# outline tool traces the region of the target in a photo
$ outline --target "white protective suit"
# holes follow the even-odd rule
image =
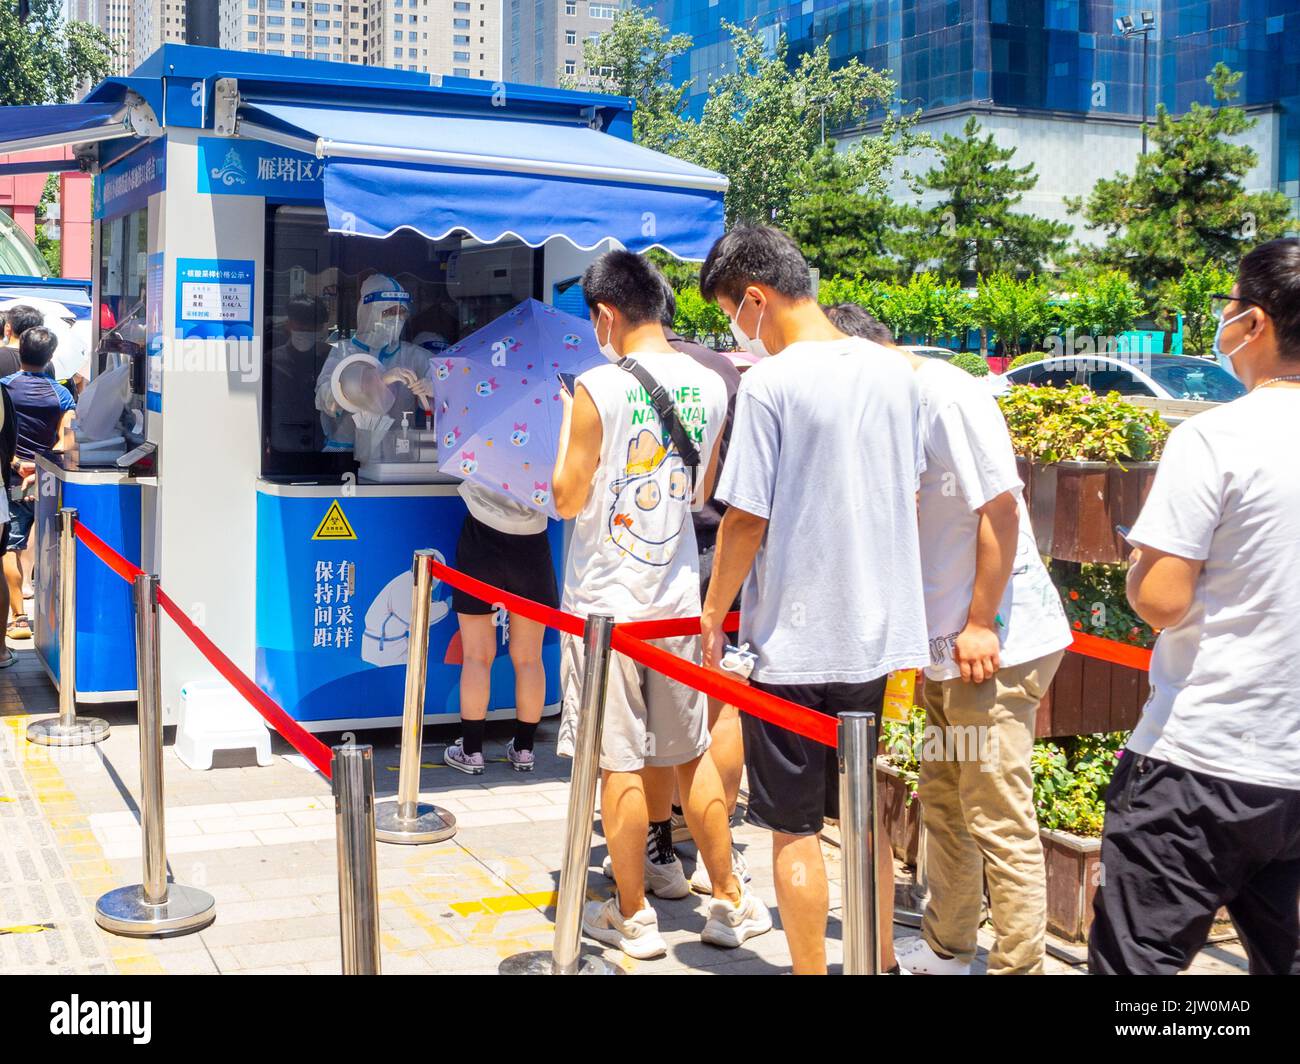
[[[393,277],[375,273],[362,284],[358,307],[356,336],[335,343],[316,381],[315,406],[320,411],[326,439],[325,450],[353,450],[356,438],[356,427],[353,416],[339,406],[330,384],[334,369],[344,358],[357,353],[370,354],[378,360],[396,399],[388,414],[400,423],[402,412],[424,411],[417,395],[428,398],[433,394],[429,377],[430,351],[400,339],[401,327],[393,334],[383,312],[393,307],[400,307],[402,328],[409,313],[410,296]],[[416,383],[412,385],[392,377],[394,371],[409,371]],[[410,423],[417,424],[417,418],[413,416]]]

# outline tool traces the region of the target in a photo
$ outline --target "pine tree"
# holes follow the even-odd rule
[[[1071,210],[1082,214],[1088,228],[1103,231],[1107,242],[1099,248],[1084,248],[1082,257],[1097,264],[1125,269],[1151,297],[1168,292],[1188,268],[1198,269],[1210,263],[1232,270],[1250,248],[1285,232],[1290,216],[1289,200],[1279,192],[1246,193],[1243,178],[1257,163],[1257,154],[1246,145],[1228,140],[1251,130],[1258,123],[1232,104],[1241,75],[1219,62],[1207,80],[1214,92],[1215,106],[1193,105],[1187,114],[1175,118],[1159,106],[1151,136],[1153,149],[1138,161],[1134,173],[1099,181],[1087,199],[1070,202]]]
[[[939,164],[921,178],[921,186],[945,195],[929,209],[910,208],[906,216],[912,227],[906,239],[912,259],[936,262],[946,276],[966,281],[999,273],[1036,275],[1047,261],[1060,253],[1071,231],[1069,226],[1012,210],[1038,182],[1032,163],[1020,168],[1009,165],[1016,149],[998,147],[991,133],[980,138],[980,125],[973,116],[967,120],[961,137],[946,133],[938,142]]]

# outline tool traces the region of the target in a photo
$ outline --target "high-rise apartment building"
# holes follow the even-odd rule
[[[501,0],[221,0],[221,43],[223,47],[269,54],[494,80],[501,77]]]
[[[506,21],[505,38],[508,55],[504,72],[506,80],[541,85],[556,86],[564,75],[576,78],[580,84],[599,88],[600,71],[588,71],[583,61],[583,44],[609,29],[619,9],[628,5],[627,0],[503,0]]]

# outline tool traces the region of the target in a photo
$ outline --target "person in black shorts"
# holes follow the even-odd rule
[[[444,763],[469,775],[484,773],[483,740],[498,638],[507,640],[515,678],[516,732],[505,753],[517,773],[534,769],[534,741],[545,698],[545,675],[541,657],[545,625],[454,588],[452,602],[460,627],[463,657],[460,685],[461,739],[444,750]],[[463,482],[459,491],[469,510],[457,544],[455,567],[470,576],[508,592],[557,609],[560,603],[545,515],[479,485]]]

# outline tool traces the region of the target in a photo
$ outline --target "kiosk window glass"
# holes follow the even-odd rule
[[[148,224],[147,207],[124,215],[101,222],[99,245],[99,296],[101,307],[99,322],[101,339],[110,329],[123,340],[144,344],[144,308],[148,243]]]
[[[434,242],[409,229],[381,239],[329,233],[323,208],[283,205],[268,207],[266,290],[263,336],[263,475],[270,477],[337,476],[357,469],[348,441],[349,431],[317,407],[317,390],[331,352],[355,350],[362,285],[377,273],[393,278],[410,297],[402,340],[402,358],[423,360],[495,319],[527,297],[539,298],[542,252],[513,239],[485,245],[460,232]]]

